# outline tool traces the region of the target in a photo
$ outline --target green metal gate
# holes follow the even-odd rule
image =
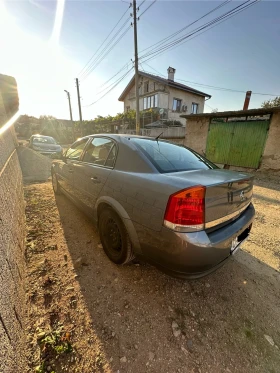
[[[206,155],[208,159],[216,163],[253,168],[258,168],[264,148],[270,121],[266,120],[264,121],[239,121],[210,123],[207,141]]]

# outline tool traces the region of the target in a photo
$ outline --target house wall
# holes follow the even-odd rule
[[[280,134],[280,112],[273,114],[271,119],[270,126],[266,143],[261,163],[260,169],[267,170],[271,169],[280,171],[280,148],[279,144]]]
[[[204,106],[205,98],[201,96],[186,92],[173,88],[169,88],[169,99],[168,103],[169,115],[169,119],[181,121],[184,125],[185,123],[185,119],[181,118],[180,119],[180,115],[185,114],[187,115],[192,113],[192,103],[197,103],[198,105],[198,113],[203,113],[204,111]],[[185,112],[172,112],[173,101],[174,97],[182,100],[182,105],[186,105],[187,107],[187,111]]]
[[[13,373],[26,372],[25,337],[25,304],[26,306],[24,286],[25,276],[24,271],[25,267],[24,254],[25,222],[22,176],[16,149],[17,143],[13,126],[0,135],[0,269],[0,352],[0,372]],[[0,127],[7,122],[8,117],[5,109],[0,85]]]
[[[196,151],[201,155],[205,155],[206,151],[207,139],[208,135],[209,123],[210,122],[209,118],[196,118],[194,115],[194,118],[188,118],[186,121],[186,128],[184,145],[191,148]]]
[[[185,114],[191,114],[192,107],[192,103],[198,103],[198,113],[204,113],[204,105],[205,99],[204,97],[187,92],[181,91],[181,90],[169,87],[163,84],[158,84],[156,81],[156,86],[154,87],[155,81],[151,80],[143,79],[140,82],[141,85],[140,90],[140,96],[139,105],[140,111],[144,110],[144,83],[149,82],[149,92],[145,96],[149,96],[158,93],[158,108],[168,109],[168,119],[180,121],[184,126],[185,122],[185,119],[180,118],[180,115]],[[130,91],[127,95],[124,100],[124,111],[126,111],[128,106],[132,110],[136,110],[135,90],[135,86],[133,86]],[[173,101],[174,97],[182,100],[182,105],[187,105],[187,112],[172,112]],[[153,89],[156,88],[156,91]]]

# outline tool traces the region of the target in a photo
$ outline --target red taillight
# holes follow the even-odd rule
[[[165,226],[178,231],[196,231],[204,229],[205,217],[205,186],[196,186],[189,188],[185,189],[171,195],[168,202],[165,213],[164,222]]]

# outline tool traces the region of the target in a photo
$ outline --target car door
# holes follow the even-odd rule
[[[57,173],[58,180],[62,188],[69,194],[74,195],[74,168],[75,164],[80,158],[85,148],[89,138],[84,138],[77,141],[67,150],[65,154],[64,161],[60,162],[58,175]]]
[[[98,197],[103,188],[106,181],[110,173],[114,166],[117,151],[116,144],[112,139],[105,137],[97,137],[92,138],[88,144],[82,157],[79,161],[75,163],[74,176],[74,181],[75,195],[89,210],[93,210]]]

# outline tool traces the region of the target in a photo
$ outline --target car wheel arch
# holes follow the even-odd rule
[[[94,218],[98,223],[98,219],[100,214],[102,210],[106,208],[110,208],[118,214],[127,230],[128,234],[133,245],[133,247],[135,254],[137,254],[141,255],[142,253],[141,247],[139,242],[138,235],[135,228],[133,223],[127,212],[121,204],[113,198],[108,196],[104,196],[99,198],[95,206],[95,214]]]

